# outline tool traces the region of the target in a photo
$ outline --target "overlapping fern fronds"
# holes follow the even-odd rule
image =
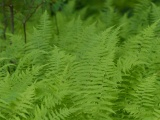
[[[29,36],[30,40],[25,44],[22,42],[16,42],[22,40],[21,36],[11,35],[12,43],[4,46],[0,53],[0,119],[3,120],[158,120],[160,116],[160,107],[159,105],[160,97],[159,93],[160,89],[159,84],[160,86],[160,59],[159,55],[160,51],[159,24],[159,19],[153,11],[157,11],[158,7],[151,4],[150,0],[142,0],[147,2],[144,5],[140,2],[135,9],[135,13],[130,19],[126,14],[118,21],[119,13],[114,14],[114,8],[112,7],[110,12],[104,14],[108,15],[112,14],[111,18],[106,21],[101,21],[105,26],[99,26],[98,22],[85,22],[79,17],[71,20],[65,19],[59,22],[59,34],[57,34],[47,12],[43,14],[39,24],[35,29],[34,33]],[[144,18],[149,18],[153,16],[151,23],[147,20],[143,21]],[[138,23],[136,20],[140,16],[141,12],[144,14]],[[118,22],[114,27],[113,19]],[[140,11],[143,7],[144,11]],[[121,23],[120,27],[116,27]],[[101,19],[106,16],[101,16]]]
[[[9,57],[2,53],[1,55],[4,59],[1,60],[1,67],[0,71],[1,75],[0,84],[1,88],[0,93],[0,110],[1,112],[0,119],[5,120],[12,119],[19,120],[38,120],[47,118],[51,120],[56,119],[58,120],[62,118],[64,119],[76,110],[75,108],[71,108],[71,106],[67,106],[62,102],[68,94],[68,86],[66,82],[67,66],[72,61],[72,57],[66,55],[62,52],[48,43],[51,37],[50,30],[50,20],[48,20],[48,14],[45,12],[41,19],[40,26],[39,24],[38,30],[35,31],[32,36],[32,40],[24,46],[18,46],[22,47],[21,52],[21,56],[15,60],[16,63],[15,70],[9,71],[10,73],[7,74],[8,69],[10,69],[9,65],[5,67],[6,64],[4,62],[9,59],[9,60],[13,60],[14,57],[10,56]],[[12,43],[11,48],[17,52],[21,49],[17,49],[12,48],[17,46],[16,45]],[[5,50],[10,50],[10,47]],[[45,60],[42,58],[46,58]],[[17,54],[12,54],[15,55]]]

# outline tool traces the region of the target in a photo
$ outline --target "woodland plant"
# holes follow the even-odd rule
[[[160,118],[160,59],[160,37],[159,35],[160,17],[159,13],[160,7],[152,3],[148,0],[143,0],[135,5],[132,16],[113,11],[116,9],[111,4],[112,0],[108,0],[105,5],[106,11],[99,11],[100,13],[84,19],[86,13],[85,9],[78,11],[82,15],[78,17],[76,13],[71,14],[74,6],[73,1],[70,1],[61,12],[56,12],[56,20],[51,18],[46,10],[42,15],[38,25],[31,30],[27,31],[27,40],[25,43],[23,33],[7,34],[8,39],[0,41],[0,120],[159,120]],[[67,17],[70,13],[73,17]]]

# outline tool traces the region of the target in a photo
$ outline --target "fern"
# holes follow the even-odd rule
[[[131,19],[131,28],[130,32],[133,33],[137,33],[141,31],[144,27],[147,27],[147,25],[150,25],[150,20],[149,22],[150,18],[149,19],[150,15],[151,9],[151,4],[150,0],[141,0],[143,1],[139,1],[139,2],[134,9],[134,15]],[[137,21],[138,19],[138,23]]]
[[[113,34],[114,37],[112,38],[112,34],[110,35],[108,34],[112,31],[109,29],[98,35],[97,36],[90,46],[90,49],[87,49],[87,50],[82,59],[81,59],[74,64],[71,73],[72,73],[70,77],[71,84],[71,88],[75,90],[75,91],[73,95],[73,99],[75,104],[74,106],[82,110],[81,114],[84,113],[88,114],[90,117],[87,119],[111,119],[110,115],[114,112],[113,107],[114,105],[113,101],[116,97],[117,92],[119,91],[116,91],[116,84],[117,80],[113,79],[115,74],[114,72],[116,68],[115,67],[113,62],[114,58],[114,50],[117,39],[116,37],[117,31]],[[108,39],[111,38],[111,40]]]
[[[29,82],[31,82],[32,78],[29,79],[25,78],[26,75],[31,77],[32,76],[29,71],[28,75],[27,73],[23,73],[18,75],[16,75],[16,79],[13,75],[13,77],[7,77],[2,81],[1,82],[1,103],[5,103],[1,109],[2,114],[7,117],[4,119],[10,119],[14,117],[15,116],[19,116],[23,118],[27,118],[26,115],[29,114],[28,110],[33,108],[31,107],[34,96],[34,87],[33,87],[29,85],[33,85]],[[26,80],[24,81],[22,83],[22,80]],[[22,77],[23,79],[20,78]]]
[[[93,6],[99,8],[97,13],[85,18],[87,7],[80,11],[81,15],[79,16],[73,13],[71,19],[69,16],[74,8],[74,1],[70,1],[67,7],[67,4],[62,11],[56,14],[57,19],[51,20],[47,12],[44,12],[37,27],[35,26],[33,33],[29,35],[26,45],[23,42],[23,37],[16,34],[10,36],[10,43],[0,44],[0,119],[3,120],[158,120],[160,117],[160,108],[159,104],[160,98],[159,94],[160,66],[159,47],[160,43],[159,34],[159,21],[158,14],[159,6],[154,5],[150,0],[144,0],[135,5],[133,15],[129,13],[122,14],[116,11],[112,0],[108,0],[103,6]]]
[[[126,110],[130,112],[130,115],[136,116],[136,118],[141,119],[158,119],[158,117],[154,115],[154,107],[157,103],[159,101],[155,101],[158,100],[155,98],[159,96],[156,94],[156,90],[158,86],[156,85],[157,83],[155,75],[152,76],[145,79],[139,80],[142,82],[139,85],[135,86],[135,87],[131,94],[133,96],[132,98],[128,100],[128,105],[126,105]],[[160,108],[155,108],[158,109]]]
[[[49,49],[50,48],[49,43],[52,36],[51,31],[51,23],[49,19],[49,16],[46,11],[42,16],[40,20],[40,23],[38,27],[34,29],[34,33],[31,38],[31,42],[30,42],[26,45],[26,49],[29,53],[31,51],[29,50],[37,49],[44,50],[44,51]]]
[[[153,46],[154,42],[150,41],[155,38],[155,34],[154,33],[156,28],[156,24],[158,23],[153,24],[151,27],[149,27],[147,28],[138,35],[134,37],[136,38],[133,37],[127,41],[126,42],[124,46],[124,52],[122,54],[124,53],[124,55],[122,55],[123,60],[124,64],[128,63],[126,64],[128,65],[123,65],[129,68],[123,68],[124,71],[126,71],[133,67],[134,66],[138,64],[147,64],[150,60],[148,59],[152,52],[152,44]]]

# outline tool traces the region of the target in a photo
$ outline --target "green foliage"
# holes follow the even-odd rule
[[[129,13],[122,14],[116,10],[112,0],[106,1],[104,5],[98,4],[98,13],[86,17],[86,13],[90,6],[90,2],[96,9],[96,1],[88,1],[83,0],[82,3],[88,5],[79,11],[73,12],[75,5],[73,0],[68,1],[68,4],[64,6],[62,10],[58,11],[59,4],[64,1],[54,1],[56,6],[56,14],[53,19],[46,11],[42,14],[37,26],[34,25],[35,21],[29,23],[29,26],[35,26],[27,30],[27,43],[25,43],[21,30],[13,34],[7,34],[8,39],[4,40],[0,40],[0,120],[159,120],[160,118],[160,86],[160,42],[159,29],[160,23],[158,10],[159,11],[160,7],[148,0],[144,0],[134,5],[132,16],[128,15]],[[39,19],[40,11],[37,11],[37,15],[34,19]]]

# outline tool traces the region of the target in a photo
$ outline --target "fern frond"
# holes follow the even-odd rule
[[[46,66],[47,70],[46,68],[46,76],[48,76],[52,75],[53,78],[53,74],[55,76],[63,75],[62,74],[64,70],[68,63],[69,64],[73,59],[73,57],[69,55],[68,55],[64,52],[59,49],[59,48],[55,46],[53,50],[51,51],[49,55],[50,55],[48,58]]]
[[[33,120],[41,120],[45,119],[50,120],[66,120],[69,115],[75,112],[75,109],[69,108],[71,109],[63,108],[64,109],[60,108],[59,110],[55,110],[50,108],[51,109],[47,109],[44,105],[41,105],[41,107],[37,106],[35,112],[35,118],[34,116]]]
[[[118,12],[115,11],[115,8],[110,6],[111,7],[107,6],[109,7],[105,8],[106,9],[102,11],[100,15],[100,19],[101,19],[104,24],[105,22],[105,27],[107,28],[113,26],[118,25],[118,22],[120,21],[118,21],[120,17],[119,16]]]
[[[14,101],[10,107],[11,107],[13,111],[11,112],[13,112],[12,117],[17,116],[21,116],[19,117],[23,118],[27,119],[27,117],[30,113],[30,110],[34,109],[33,108],[33,103],[32,103],[34,100],[35,95],[34,91],[35,87],[33,85],[31,86],[30,86],[22,93],[20,95],[17,99],[18,100]]]
[[[75,49],[76,51],[76,46],[77,46],[76,44],[79,40],[81,37],[80,32],[81,34],[82,28],[82,21],[79,17],[77,20],[73,20],[75,19],[71,20],[67,25],[66,24],[64,28],[60,30],[59,39],[59,44],[58,46],[65,50],[70,52],[74,52]]]
[[[136,5],[135,6],[133,16],[130,20],[131,21],[130,30],[129,30],[132,34],[136,34],[143,30],[143,29],[149,25],[150,25],[150,21],[149,21],[151,10],[151,1],[149,0],[142,0],[137,2],[139,3]]]
[[[37,28],[35,28],[30,42],[26,44],[26,51],[30,52],[31,51],[34,49],[37,49],[46,51],[50,50],[50,46],[49,43],[52,36],[52,27],[50,19],[49,21],[49,16],[47,12],[44,12],[44,13],[41,18],[40,21],[40,23]]]
[[[19,116],[21,118],[27,119],[27,116],[31,113],[28,111],[32,109],[32,104],[34,101],[34,86],[32,86],[33,75],[30,71],[30,70],[24,72],[22,71],[21,73],[15,72],[17,73],[12,74],[12,76],[8,76],[0,83],[1,89],[0,96],[1,104],[0,106],[2,114],[6,116],[7,115],[6,119],[11,119],[15,117],[15,116]]]
[[[152,4],[152,8],[151,11],[152,9],[151,13],[151,17],[152,23],[153,23],[160,19],[160,15],[159,10],[160,12],[160,7],[159,7],[154,4]]]
[[[134,37],[130,38],[124,45],[124,48],[123,48],[125,52],[122,53],[122,58],[124,63],[123,63],[124,65],[122,66],[127,67],[122,69],[124,70],[122,71],[126,71],[128,70],[134,66],[138,65],[139,64],[148,64],[150,61],[150,59],[149,59],[152,52],[152,45],[155,43],[151,40],[154,39],[155,39],[155,31],[157,23],[157,22],[155,23],[151,26],[145,29],[139,34]],[[130,68],[127,68],[128,66]]]
[[[132,97],[129,99],[128,100],[128,104],[127,104],[125,109],[130,113],[130,115],[135,117],[139,119],[158,119],[156,115],[155,117],[153,110],[154,112],[154,107],[156,106],[157,102],[156,97],[156,93],[155,95],[158,86],[157,85],[156,77],[154,74],[153,76],[143,79],[142,79],[138,82],[141,82],[135,86],[133,91],[131,93]],[[158,110],[157,111],[158,113]]]
[[[79,114],[85,113],[94,117],[91,119],[97,119],[98,116],[99,118],[100,119],[111,119],[110,116],[114,112],[113,107],[114,105],[113,100],[116,99],[116,95],[118,92],[116,91],[117,81],[113,78],[116,73],[114,72],[116,68],[113,61],[114,61],[114,52],[116,47],[115,47],[118,40],[117,35],[117,30],[112,30],[114,29],[110,28],[105,31],[97,35],[95,39],[90,44],[90,48],[87,48],[87,50],[83,57],[77,62],[73,63],[70,79],[70,84],[71,88],[75,90],[73,94],[72,98],[74,102],[74,106],[77,108],[82,109]]]

